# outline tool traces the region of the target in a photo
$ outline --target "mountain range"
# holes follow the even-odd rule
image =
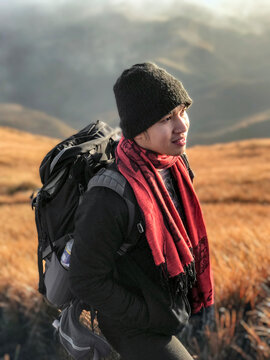
[[[189,141],[190,145],[224,142],[247,138],[270,137],[270,107],[269,103],[270,83],[269,61],[270,57],[270,26],[268,20],[269,14],[254,15],[249,17],[222,18],[196,5],[174,7],[170,15],[159,18],[140,19],[129,14],[110,7],[101,12],[95,12],[94,7],[79,0],[75,3],[71,1],[64,5],[47,9],[37,6],[7,6],[2,9],[0,15],[0,30],[2,41],[0,51],[0,102],[4,104],[18,104],[24,108],[35,109],[55,119],[61,119],[69,128],[78,129],[97,119],[106,121],[113,126],[117,126],[119,121],[113,93],[113,84],[124,69],[138,62],[153,61],[165,68],[183,82],[194,102],[190,110],[191,129]],[[55,137],[55,131],[40,129],[40,133]],[[29,131],[25,116],[20,122]]]
[[[14,128],[28,132],[34,134],[40,134],[51,137],[58,138],[65,138],[69,136],[76,131],[59,119],[48,115],[42,112],[30,109],[17,104],[0,104],[0,126],[5,127]]]

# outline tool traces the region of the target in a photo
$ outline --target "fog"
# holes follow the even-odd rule
[[[201,6],[195,1],[187,3],[179,1],[159,2],[154,6],[152,1],[146,2],[143,8],[141,3],[117,1],[60,1],[56,2],[44,1],[2,1],[0,11],[0,103],[17,103],[33,109],[38,109],[61,119],[76,129],[99,118],[115,125],[119,122],[112,89],[116,79],[125,68],[139,62],[152,61],[165,68],[182,81],[194,100],[194,104],[191,109],[191,117],[194,121],[194,132],[216,130],[226,122],[227,126],[248,116],[269,109],[270,75],[269,71],[270,45],[270,38],[268,6],[266,2],[257,2],[256,11],[251,7],[251,2],[235,2],[239,9],[242,3],[242,11],[222,11],[226,6],[225,1],[221,7],[214,6],[214,1],[208,1],[208,5]]]

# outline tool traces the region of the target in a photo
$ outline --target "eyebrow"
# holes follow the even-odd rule
[[[173,115],[174,111],[178,111],[174,109],[172,110],[164,116],[161,118],[161,120],[165,118],[169,115]],[[185,108],[187,108],[185,104],[181,104],[180,106],[179,104],[180,108],[181,108],[185,110],[187,109]]]
[[[185,104],[181,104],[179,105],[180,109],[185,110],[187,109],[187,106]],[[173,111],[170,112],[173,113]]]

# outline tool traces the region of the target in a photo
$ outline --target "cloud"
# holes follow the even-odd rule
[[[172,68],[183,73],[187,74],[191,73],[191,71],[188,67],[184,62],[177,61],[173,61],[167,58],[164,58],[161,57],[156,59],[156,61],[160,63],[162,65],[164,65]]]
[[[95,120],[100,116],[110,122],[116,121],[117,116],[112,88],[117,76],[127,67],[142,61],[151,60],[168,69],[175,76],[179,78],[192,93],[191,97],[198,98],[207,94],[209,88],[215,81],[219,87],[226,81],[249,79],[255,84],[268,76],[268,60],[270,55],[269,36],[269,25],[265,24],[264,32],[260,36],[249,27],[255,26],[257,22],[249,23],[236,18],[223,21],[208,9],[182,2],[174,1],[162,2],[160,9],[157,4],[153,13],[153,1],[144,2],[144,13],[160,15],[164,18],[151,19],[138,16],[132,12],[139,14],[141,2],[128,6],[129,2],[117,0],[111,1],[94,0],[90,2],[82,1],[62,1],[46,3],[41,0],[34,3],[13,0],[1,8],[0,15],[0,38],[1,42],[0,55],[0,102],[14,102],[46,112],[51,115],[64,119],[68,123],[77,128],[91,120]],[[207,108],[203,107],[203,112],[199,111],[199,117],[207,120]],[[220,93],[220,104],[224,103],[224,96]],[[212,104],[206,95],[205,101]],[[196,109],[195,101],[192,109]]]
[[[138,20],[147,19],[170,17],[179,10],[183,12],[186,6],[198,6],[221,16],[238,17],[236,18],[252,17],[255,15],[262,15],[270,12],[270,4],[269,0],[190,0],[90,0],[92,1],[79,0],[1,0],[1,6],[12,7],[16,6],[24,7],[28,7],[29,5],[41,8],[49,8],[54,9],[72,6],[82,6],[86,9],[91,9],[92,12],[98,13],[114,9],[116,11],[129,16],[132,16]]]

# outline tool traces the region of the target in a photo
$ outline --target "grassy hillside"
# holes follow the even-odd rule
[[[0,127],[0,135],[1,139],[0,146],[0,166],[1,170],[0,191],[0,204],[9,203],[25,202],[26,196],[34,189],[40,186],[39,177],[39,166],[42,159],[46,154],[50,148],[54,146],[58,141],[58,140],[40,136],[34,136],[26,132],[23,132],[18,130]]]
[[[35,134],[39,134],[47,136],[54,137],[64,138],[69,136],[76,131],[59,119],[55,117],[50,116],[43,112],[30,109],[17,104],[6,104],[0,103],[0,126],[4,126],[18,129],[29,132]]]
[[[266,324],[269,320],[269,311],[270,291],[261,285],[267,282],[270,276],[270,252],[269,246],[270,224],[270,197],[269,193],[270,177],[270,139],[262,139],[207,146],[198,146],[188,150],[189,159],[196,176],[194,184],[202,204],[210,240],[212,263],[214,275],[218,322],[218,331],[211,335],[208,357],[201,357],[208,360],[243,359],[269,359],[270,349],[267,345],[268,336]],[[0,308],[18,304],[28,313],[32,311],[37,314],[40,304],[40,298],[37,292],[37,279],[36,250],[37,240],[33,213],[30,206],[29,197],[34,188],[39,187],[38,167],[42,158],[51,147],[56,144],[57,140],[25,133],[15,130],[0,128],[0,136],[2,140],[0,144],[0,268]],[[250,342],[251,357],[240,356],[243,336]],[[0,340],[0,354],[10,351],[8,346],[2,349]],[[21,343],[17,338],[14,346]],[[229,352],[231,357],[226,357]],[[219,354],[218,359],[215,354]]]
[[[195,186],[198,195],[202,203],[210,237],[216,287],[216,301],[235,307],[235,300],[245,303],[249,301],[255,302],[256,297],[261,290],[260,283],[270,275],[269,264],[270,258],[268,254],[269,244],[270,224],[268,220],[270,216],[270,196],[269,192],[270,184],[270,139],[248,140],[233,143],[208,146],[199,146],[190,149],[189,153],[190,161],[196,173]]]

